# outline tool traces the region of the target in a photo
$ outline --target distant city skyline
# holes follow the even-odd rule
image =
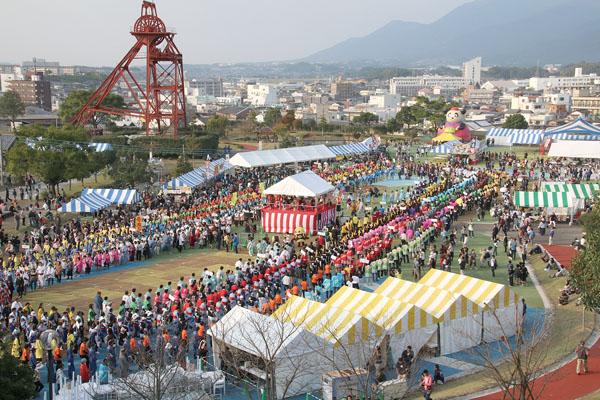
[[[206,1],[184,0],[155,0],[159,14],[168,27],[173,27],[177,33],[176,42],[184,54],[184,61],[189,64],[283,61],[299,59],[350,38],[365,35],[394,20],[430,23],[470,0],[376,0],[367,2],[360,0],[306,0],[301,3],[284,0],[216,0]],[[3,23],[0,27],[0,36],[11,39],[5,41],[0,52],[0,61],[17,63],[37,57],[67,65],[113,66],[134,41],[128,32],[139,15],[141,0],[104,0],[98,4],[90,0],[55,0],[51,2],[40,2],[36,0],[7,0],[7,4],[3,4]]]

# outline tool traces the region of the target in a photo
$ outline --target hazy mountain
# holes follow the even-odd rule
[[[483,56],[485,64],[512,65],[534,65],[538,63],[565,63],[586,60],[600,60],[600,0],[476,0],[459,7],[435,22],[428,24],[400,21],[394,21],[364,37],[350,39],[307,57],[304,61],[329,63],[366,61],[407,65],[458,63],[475,56]]]

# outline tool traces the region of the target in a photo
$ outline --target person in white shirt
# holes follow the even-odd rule
[[[128,291],[125,291],[125,293],[122,297],[122,301],[124,302],[126,310],[127,309],[129,309],[131,305],[131,298]]]

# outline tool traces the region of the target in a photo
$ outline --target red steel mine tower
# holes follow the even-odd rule
[[[186,113],[184,88],[183,57],[173,40],[175,33],[168,30],[162,20],[158,17],[155,4],[151,1],[144,0],[141,9],[141,15],[134,24],[131,34],[136,38],[136,42],[112,72],[90,98],[87,103],[71,121],[75,124],[83,125],[88,122],[95,113],[104,113],[114,115],[140,117],[145,123],[147,136],[150,132],[150,123],[155,122],[159,133],[167,120],[176,137],[179,125],[186,126]],[[116,85],[123,87],[124,83],[132,95],[134,101],[129,109],[121,109],[102,105],[105,99]],[[145,60],[145,85],[140,78],[136,79],[130,68],[133,60]]]

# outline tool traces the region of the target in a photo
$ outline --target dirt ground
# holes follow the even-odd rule
[[[138,292],[145,293],[150,287],[154,292],[160,284],[165,284],[169,281],[176,283],[182,275],[186,281],[193,271],[198,276],[206,268],[215,271],[222,265],[227,269],[233,266],[238,257],[247,257],[247,254],[235,254],[222,251],[188,251],[181,254],[174,252],[140,266],[116,268],[114,272],[107,272],[94,276],[86,277],[70,282],[56,285],[29,293],[21,301],[22,303],[29,302],[36,307],[40,302],[44,302],[44,307],[47,311],[52,306],[56,306],[59,311],[64,311],[65,307],[75,306],[77,310],[86,311],[97,291],[101,291],[103,296],[108,296],[116,308],[125,290],[136,288]]]

